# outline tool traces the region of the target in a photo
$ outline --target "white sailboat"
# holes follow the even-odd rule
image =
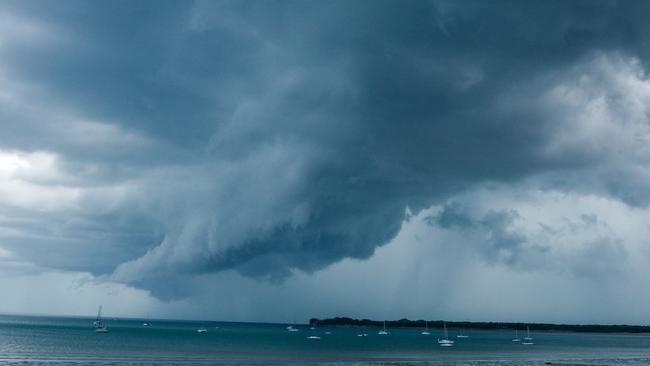
[[[527,335],[528,336],[524,337],[524,341],[521,343],[524,345],[533,345],[534,343],[532,342],[533,338],[531,337],[530,336],[530,331],[528,326],[527,329]]]
[[[462,333],[464,332],[458,332],[460,333],[456,335],[456,337],[462,339],[469,338],[469,336],[465,334]]]
[[[293,323],[287,326],[286,329],[287,331],[292,332],[298,332],[299,330],[299,328],[295,327],[294,324],[296,324],[295,319],[295,315],[293,318]]]
[[[146,327],[151,326],[151,322],[149,320],[149,313],[147,313],[147,315],[146,319],[143,323],[143,327],[144,326]]]
[[[208,331],[205,326],[201,326],[201,327],[197,329],[197,333],[207,333]]]
[[[383,325],[383,329],[378,332],[378,335],[387,335],[390,333],[387,330],[386,326],[386,322],[384,319]]]
[[[286,327],[286,330],[290,332],[298,332],[299,330],[300,329],[296,327],[292,324]],[[295,320],[294,323],[295,325]]]
[[[315,334],[316,327],[316,323],[311,323],[310,326],[311,334],[306,338],[309,339],[316,340],[321,339],[321,337]]]
[[[105,333],[109,332],[108,328],[103,323],[101,319],[101,313],[102,307],[100,304],[98,311],[97,317],[95,321],[93,323],[94,329],[95,327],[95,332],[100,333]]]
[[[311,335],[310,335],[306,338],[309,339],[316,340],[321,339],[321,337],[315,334],[315,327],[311,327]]]
[[[520,342],[520,340],[518,336],[518,330],[519,329],[515,328],[515,338],[512,339],[512,342]]]
[[[430,335],[430,332],[428,330],[428,321],[425,321],[425,330],[421,331],[420,335]]]
[[[440,346],[447,347],[453,346],[454,342],[454,341],[448,339],[448,333],[447,329],[446,324],[447,323],[443,322],[444,336],[442,339],[438,339],[438,343]]]

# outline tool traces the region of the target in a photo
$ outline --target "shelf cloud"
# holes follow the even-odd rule
[[[6,1],[0,8],[0,271],[19,273],[50,271],[88,272],[97,278],[143,289],[164,300],[192,296],[191,280],[227,271],[275,285],[297,275],[314,274],[346,259],[365,260],[399,235],[410,220],[421,220],[435,233],[461,238],[453,247],[467,246],[485,263],[520,271],[564,271],[578,277],[623,271],[642,237],[621,234],[624,224],[603,213],[602,199],[623,212],[649,209],[650,85],[647,75],[648,3],[597,1],[546,2],[418,1],[397,4],[391,1],[264,2],[228,1],[55,2]],[[564,194],[586,209],[564,218],[558,198]],[[530,202],[549,209],[536,216]],[[503,199],[499,202],[486,198],[493,194]]]

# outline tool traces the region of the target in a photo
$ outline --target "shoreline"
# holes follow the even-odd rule
[[[475,330],[510,331],[531,329],[529,331],[544,332],[598,333],[605,334],[617,333],[626,334],[645,334],[650,333],[650,326],[640,325],[614,324],[565,324],[543,323],[503,322],[481,322],[459,321],[427,320],[417,320],[401,319],[399,320],[386,320],[386,327],[395,329],[424,328],[426,323],[430,329],[442,329],[444,324],[450,329]],[[383,327],[384,321],[365,319],[356,319],[345,317],[336,317],[334,318],[321,319],[315,318],[310,319],[310,324],[327,327],[358,327],[379,328]]]
[[[650,326],[642,325],[618,324],[564,324],[542,323],[504,322],[481,322],[430,320],[427,321],[429,329],[442,329],[445,322],[448,329],[455,330],[479,330],[502,331],[525,331],[528,326],[530,331],[551,333],[556,332],[609,334],[650,334]],[[348,328],[383,328],[383,320],[357,319],[345,317],[337,317],[324,319],[312,318],[306,323],[299,322],[292,325],[299,326],[306,326],[315,325],[321,327]],[[275,325],[287,325],[291,323],[283,322],[267,322],[216,320],[176,319],[134,317],[106,317],[110,319],[124,321],[137,321],[148,320],[153,322],[190,323],[208,323],[223,324],[227,323],[242,324]],[[425,320],[418,320],[401,319],[397,320],[386,320],[386,327],[396,329],[420,329],[425,328]],[[87,315],[65,315],[25,314],[15,314],[1,313],[0,317],[49,318],[78,319],[92,320],[95,316]]]

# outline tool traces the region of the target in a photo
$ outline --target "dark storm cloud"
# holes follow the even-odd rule
[[[646,60],[648,3],[599,1],[505,2],[356,1],[304,2],[64,2],[4,2],[7,16],[42,30],[26,42],[12,42],[19,32],[2,38],[0,75],[26,102],[2,101],[0,148],[28,151],[50,151],[58,156],[66,178],[61,184],[84,188],[78,216],[52,226],[64,238],[85,244],[77,246],[64,241],[55,245],[67,254],[66,261],[40,257],[36,252],[42,242],[8,241],[11,250],[39,264],[113,274],[115,279],[167,293],[161,280],[173,273],[187,275],[233,269],[249,276],[279,279],[296,270],[312,272],[345,258],[367,258],[399,232],[407,206],[414,212],[444,200],[448,195],[484,182],[510,182],[544,173],[590,168],[601,163],[601,152],[576,149],[550,155],[547,149],[567,119],[538,99],[563,78],[579,78],[583,64],[602,54]],[[504,233],[491,249],[516,248],[519,238]],[[512,218],[497,212],[485,219],[496,227]],[[437,221],[442,225],[467,225],[449,213]],[[626,194],[609,189],[614,185],[604,183],[604,190],[620,197]],[[47,184],[31,176],[30,183]],[[97,266],[87,258],[101,258]],[[37,43],[47,33],[51,39]]]
[[[461,228],[469,227],[474,225],[474,221],[460,204],[455,202],[444,204],[442,211],[435,216],[429,216],[426,218],[426,222],[431,225],[436,224],[443,228],[452,228],[456,227]]]
[[[528,242],[531,240],[523,233],[513,228],[514,221],[518,219],[519,215],[515,210],[490,210],[478,218],[474,218],[472,210],[455,202],[451,202],[444,205],[439,213],[434,216],[427,217],[426,222],[431,225],[435,225],[448,230],[457,230],[463,232],[471,232],[479,237],[477,248],[488,262],[505,264],[511,266],[523,267],[527,265],[525,257],[530,254]],[[545,252],[549,249],[539,245],[534,245],[532,249],[539,253]]]
[[[625,243],[626,230],[614,229],[607,222],[594,213],[583,213],[576,215],[569,211],[554,212],[559,208],[550,206],[545,207],[536,199],[524,198],[520,197],[520,203],[509,203],[508,206],[518,206],[527,212],[523,215],[515,209],[497,209],[481,207],[471,200],[465,203],[451,201],[444,204],[433,214],[427,216],[423,219],[430,227],[442,229],[449,233],[458,235],[449,245],[473,248],[473,253],[478,253],[484,262],[493,265],[502,265],[512,269],[527,271],[545,270],[554,272],[569,273],[574,276],[593,279],[621,274],[628,264],[629,250],[638,245],[645,246],[634,239]],[[534,206],[534,211],[548,210],[548,214],[541,217],[546,221],[538,221],[540,216],[532,215],[528,205]],[[578,209],[585,210],[586,206]]]

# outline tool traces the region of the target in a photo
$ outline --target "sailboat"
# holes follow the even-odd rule
[[[293,318],[293,323],[287,326],[286,329],[287,331],[292,332],[298,332],[299,330],[298,328],[293,325],[297,322],[295,322],[295,315]]]
[[[456,337],[461,339],[468,338],[469,338],[469,336],[465,334],[462,333],[464,332],[458,332],[460,333],[456,335]]]
[[[390,333],[387,330],[386,326],[386,322],[384,319],[383,326],[383,330],[380,330],[378,333],[378,335],[387,335]]]
[[[448,333],[446,325],[445,321],[444,323],[443,321],[444,335],[443,339],[438,339],[438,343],[440,346],[447,347],[453,346],[454,342],[454,341],[448,339]]]
[[[429,322],[425,321],[425,330],[421,331],[421,335],[430,335],[430,332],[428,330],[428,323]]]
[[[151,322],[149,320],[149,313],[147,313],[147,317],[143,323],[143,327],[144,326],[146,327],[151,326]]]
[[[316,327],[316,323],[310,323],[311,336],[310,334],[307,338],[308,339],[312,339],[314,340],[321,339],[321,337],[315,334]]]
[[[530,345],[535,344],[532,342],[533,338],[531,337],[530,336],[530,331],[528,326],[527,329],[527,335],[528,336],[524,337],[524,342],[521,343],[524,345]]]
[[[97,317],[96,319],[93,323],[94,329],[95,327],[95,332],[100,333],[105,333],[109,332],[108,328],[103,323],[101,320],[101,313],[102,307],[100,304],[98,311]]]
[[[307,339],[312,339],[314,340],[321,339],[321,337],[315,334],[315,327],[311,327],[311,335],[308,336]]]
[[[208,331],[205,326],[201,326],[201,327],[197,329],[197,333],[207,333]]]
[[[518,330],[519,329],[515,328],[515,338],[512,339],[512,342],[520,342],[520,340],[518,336]]]
[[[296,327],[294,327],[295,322],[295,318],[293,324],[287,326],[287,328],[286,326],[287,331],[292,332],[297,332],[300,330]]]

